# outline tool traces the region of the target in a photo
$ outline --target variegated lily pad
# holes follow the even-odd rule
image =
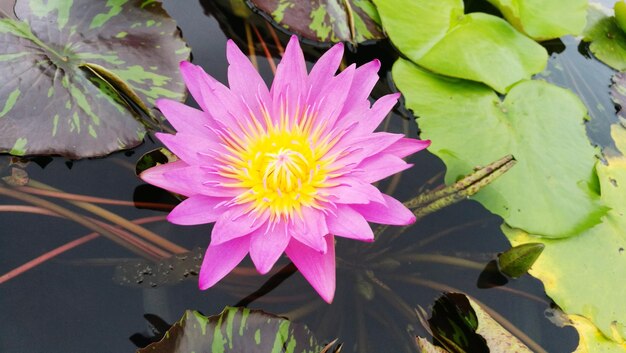
[[[373,3],[369,0],[247,0],[248,4],[287,31],[317,42],[350,42],[354,44],[368,41],[381,39],[385,37],[381,29],[379,15]]]
[[[310,331],[304,326],[293,324],[289,320],[258,310],[251,310],[246,308],[226,307],[221,314],[207,317],[195,311],[186,311],[183,317],[169,329],[162,340],[139,350],[138,353],[187,353],[191,352],[220,353],[259,353],[282,352],[319,353],[324,347],[319,345]]]
[[[132,147],[142,141],[145,131],[126,101],[145,102],[144,109],[150,109],[158,96],[183,100],[185,88],[178,74],[178,63],[188,58],[189,49],[182,40],[174,22],[162,8],[159,2],[152,0],[18,0],[14,11],[19,20],[0,18],[0,151],[17,155],[58,154],[73,158],[101,156],[117,150]],[[124,92],[127,98],[123,99],[119,92]]]

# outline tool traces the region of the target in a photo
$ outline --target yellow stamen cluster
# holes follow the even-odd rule
[[[223,182],[221,186],[245,189],[234,201],[238,204],[249,204],[249,211],[259,213],[269,210],[271,222],[290,219],[296,214],[300,215],[301,207],[321,208],[320,202],[327,201],[326,195],[320,192],[320,188],[333,186],[329,180],[333,175],[332,163],[337,156],[327,156],[329,151],[339,138],[331,139],[330,135],[322,136],[326,126],[314,126],[313,115],[307,112],[296,114],[297,119],[289,119],[283,111],[279,122],[273,122],[265,109],[264,124],[260,123],[252,113],[247,125],[239,124],[239,129],[244,132],[238,136],[231,130],[221,138],[230,153],[219,158],[223,163],[218,174],[233,180],[232,184]]]

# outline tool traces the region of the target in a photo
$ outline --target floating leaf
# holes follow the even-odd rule
[[[573,353],[595,353],[599,352],[606,353],[626,353],[626,343],[617,343],[603,335],[590,321],[583,317],[576,315],[570,315],[568,317],[571,323],[569,325],[573,326],[579,333],[579,344],[577,348]]]
[[[510,86],[523,79],[528,79],[534,74],[541,72],[546,66],[548,55],[543,47],[519,32],[503,19],[482,13],[474,13],[463,15],[463,0],[448,0],[440,2],[434,2],[430,0],[374,0],[379,10],[383,25],[394,45],[412,61],[434,72],[444,75],[483,82],[502,93],[506,92]]]
[[[136,146],[143,138],[145,129],[133,115],[127,100],[146,110],[153,106],[155,99],[161,97],[183,100],[185,89],[178,75],[178,63],[188,57],[189,50],[181,39],[175,23],[162,8],[159,2],[146,0],[50,0],[45,2],[37,0],[19,0],[14,10],[20,20],[0,19],[0,78],[4,82],[0,88],[0,151],[17,155],[34,154],[59,154],[74,158],[100,156],[116,150]],[[123,78],[122,84],[111,77]]]
[[[448,353],[448,351],[440,347],[436,346],[429,342],[425,339],[421,337],[417,337],[416,342],[421,353]]]
[[[617,115],[623,119],[626,119],[626,73],[622,72],[617,72],[612,78],[612,83],[610,93],[612,99],[615,104],[619,105],[620,109],[618,110]]]
[[[529,243],[514,247],[499,255],[498,260],[500,271],[510,277],[517,278],[528,272],[528,271],[540,255],[545,246],[543,243]]]
[[[506,154],[513,154],[517,162],[516,167],[473,196],[489,210],[503,217],[508,224],[549,237],[566,237],[597,224],[607,209],[599,204],[594,186],[593,168],[596,161],[595,151],[586,137],[583,123],[586,113],[585,107],[576,96],[569,91],[539,80],[521,82],[514,86],[503,101],[490,89],[484,85],[468,81],[442,78],[420,69],[408,61],[400,59],[393,67],[393,79],[406,98],[406,106],[416,113],[423,137],[433,140],[429,151],[441,158],[447,166],[446,182],[451,184],[459,177],[472,171],[475,166],[484,165]]]
[[[155,166],[159,165],[164,164],[178,160],[176,156],[166,148],[157,148],[146,153],[142,155],[136,163],[135,172],[137,176],[144,171]]]
[[[623,32],[626,32],[626,3],[623,1],[617,1],[614,5],[614,12],[617,25],[618,25]]]
[[[516,28],[520,31],[539,41],[556,38],[569,34],[578,35],[584,30],[586,23],[586,19],[588,0],[569,0],[565,2],[561,0],[487,0],[492,4],[500,9],[506,19]]]
[[[380,20],[377,10],[370,0],[246,0],[250,6],[287,31],[317,42],[329,42],[333,43],[343,41],[355,44],[373,40],[378,40],[385,37],[380,27]]]
[[[435,338],[447,350],[434,350],[430,347],[432,352],[471,352],[478,353],[482,352],[503,353],[531,353],[530,349],[510,333],[503,328],[473,300],[461,293],[446,293],[438,298],[432,310],[432,315],[428,322],[429,328]],[[426,342],[422,338],[422,343]]]
[[[590,4],[587,21],[587,26],[584,32],[584,40],[590,42],[590,49],[595,56],[601,61],[615,69],[621,71],[626,70],[626,33],[621,30],[614,18],[605,14],[600,6],[595,4]]]
[[[139,353],[188,353],[192,352],[213,353],[263,353],[282,352],[319,353],[324,347],[319,345],[310,331],[305,327],[294,324],[286,319],[258,310],[252,310],[245,308],[226,307],[219,315],[207,317],[195,311],[186,311],[183,317],[169,329],[162,340],[137,351]]]
[[[600,163],[596,167],[601,187],[602,200],[611,209],[603,219],[602,223],[573,237],[555,240],[543,239],[520,230],[503,226],[506,235],[514,246],[532,242],[541,242],[545,244],[545,250],[533,266],[529,273],[543,281],[547,294],[568,314],[585,316],[606,336],[620,343],[626,336],[626,304],[622,282],[626,275],[626,206],[626,156],[609,156],[607,165]],[[612,134],[622,153],[626,152],[626,131],[620,125],[613,125]]]

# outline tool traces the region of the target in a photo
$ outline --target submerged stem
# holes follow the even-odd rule
[[[94,222],[90,219],[63,207],[57,205],[49,201],[15,190],[0,186],[0,195],[4,195],[42,208],[50,211],[84,226],[108,238],[135,253],[143,257],[152,258],[158,258],[159,256],[145,251],[146,247],[136,245],[141,244],[151,245],[138,238],[134,241],[130,241],[104,227]]]
[[[43,254],[17,267],[1,276],[0,277],[0,284],[18,276],[27,271],[63,253],[88,242],[100,236],[101,235],[95,231],[84,236],[69,242]],[[0,212],[22,212],[40,214],[58,217],[62,217],[62,216],[48,210],[38,207],[18,205],[2,205],[0,208]],[[138,224],[142,224],[164,220],[165,216],[159,216],[155,217],[147,217],[134,220],[131,222]],[[166,256],[170,254],[165,254]]]
[[[161,247],[172,253],[178,254],[188,252],[188,250],[170,241],[147,229],[131,222],[128,220],[114,213],[90,203],[79,201],[69,201],[73,204],[78,207],[88,211],[112,223],[116,224]],[[58,192],[62,192],[62,191],[31,179],[27,185],[40,189]]]
[[[32,194],[57,198],[74,201],[115,205],[126,206],[142,207],[166,210],[172,210],[175,206],[170,204],[147,202],[138,202],[119,200],[96,197],[84,195],[74,194],[58,191],[46,190],[30,186],[23,186],[15,188],[17,189]]]

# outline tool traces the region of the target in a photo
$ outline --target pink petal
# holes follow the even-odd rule
[[[378,181],[409,168],[412,166],[397,156],[390,154],[380,154],[370,157],[369,157],[362,161],[357,167],[359,171],[351,173],[354,177],[357,177],[368,183],[372,183]]]
[[[376,133],[370,133],[364,136],[357,138],[350,138],[346,137],[329,151],[328,154],[332,154],[339,150],[348,146],[355,146],[352,152],[337,160],[335,163],[346,165],[357,164],[361,163],[364,159],[374,155],[384,150],[398,141],[403,138],[403,134],[398,134],[383,132]]]
[[[183,77],[185,83],[192,96],[201,108],[203,110],[208,112],[207,108],[210,101],[207,100],[202,89],[206,89],[208,82],[215,82],[216,80],[209,76],[201,67],[186,61],[182,61],[180,64],[180,71]]]
[[[222,154],[224,149],[219,143],[211,138],[203,137],[196,134],[181,132],[174,135],[163,133],[156,133],[155,136],[173,153],[179,158],[191,165],[211,165],[216,163],[214,158],[208,156]]]
[[[326,246],[328,250],[325,254],[319,252],[305,245],[294,239],[291,240],[285,251],[287,255],[305,278],[326,302],[331,303],[334,297],[336,283],[335,264],[335,255],[334,238],[331,234],[325,237]]]
[[[224,201],[224,199],[201,195],[192,195],[192,196],[183,201],[172,210],[167,217],[167,220],[172,223],[180,225],[195,225],[215,222],[219,216],[223,213],[223,209],[215,208],[218,204]]]
[[[377,73],[380,68],[381,64],[379,60],[374,60],[361,66],[356,70],[350,91],[348,95],[348,99],[345,101],[342,113],[343,115],[352,110],[356,104],[367,102],[370,94],[379,77]]]
[[[392,154],[400,158],[403,158],[426,148],[431,144],[431,140],[419,140],[411,138],[403,138],[388,147],[380,153],[388,154]]]
[[[260,113],[261,111],[257,99],[257,94],[261,102],[266,102],[270,101],[269,91],[265,83],[248,58],[246,57],[232,40],[228,40],[227,45],[227,59],[229,63],[228,74],[229,87],[233,94],[243,99],[253,110],[259,119],[261,119]]]
[[[142,180],[152,185],[168,190],[168,191],[186,196],[190,196],[198,193],[194,186],[175,179],[170,179],[164,176],[167,173],[178,170],[187,168],[189,166],[184,162],[179,160],[165,164],[156,166],[146,170],[139,175]]]
[[[213,183],[214,175],[209,173],[205,168],[194,165],[180,168],[165,172],[163,176],[170,182],[182,185],[185,185],[195,192],[192,194],[199,194],[216,197],[236,197],[244,191],[242,189],[229,187],[224,187]]]
[[[222,215],[218,217],[212,231],[211,238],[211,243],[216,245],[224,243],[236,238],[245,236],[253,232],[262,226],[267,220],[269,216],[267,212],[261,214],[251,213],[247,213],[248,205],[232,205]]]
[[[330,233],[334,235],[354,239],[370,242],[374,240],[374,235],[371,228],[368,223],[362,215],[349,206],[345,205],[338,205],[334,215],[330,214],[326,219]]]
[[[324,238],[329,232],[325,220],[325,215],[319,210],[309,207],[304,207],[301,209],[302,215],[302,219],[297,215],[295,215],[293,221],[289,226],[289,231],[291,236],[307,246],[321,252],[326,252],[327,250]]]
[[[257,270],[261,274],[265,274],[270,271],[288,245],[290,238],[286,228],[286,224],[280,223],[271,225],[269,231],[264,225],[252,233],[250,235],[251,242],[250,251],[251,258]]]
[[[213,135],[207,126],[215,127],[215,124],[212,118],[205,112],[188,106],[182,103],[168,99],[159,99],[155,102],[157,106],[173,127],[179,132],[183,132],[193,134],[198,134],[202,136],[209,136]]]
[[[316,118],[316,125],[319,125],[325,122],[335,122],[342,110],[343,104],[348,97],[355,71],[355,65],[353,64],[344,70],[338,75],[330,80],[328,84],[322,89],[322,93],[318,95],[317,101],[318,107]],[[328,124],[329,128],[335,124],[330,124]]]
[[[326,85],[336,74],[342,60],[344,49],[343,43],[337,43],[330,49],[323,54],[312,68],[308,78],[309,94],[309,102],[313,102],[319,93],[323,93],[320,88]]]
[[[186,62],[181,62],[180,69],[186,84],[192,95],[201,107],[203,111],[207,112],[216,121],[236,132],[241,131],[236,124],[237,117],[247,116],[249,112],[240,99],[236,98],[228,88],[210,76],[199,66]]]
[[[199,275],[199,289],[205,290],[212,286],[227,275],[233,269],[241,262],[248,252],[250,241],[248,237],[243,237],[234,239],[228,242],[220,244],[213,244],[213,241],[208,247],[203,260]]]
[[[357,178],[344,177],[340,177],[329,180],[330,183],[339,183],[338,186],[328,188],[323,190],[332,197],[332,202],[343,204],[365,204],[373,201],[384,202],[381,192],[376,187]]]
[[[293,35],[290,39],[282,59],[277,68],[276,74],[270,92],[275,101],[281,96],[286,96],[294,100],[299,96],[306,94],[305,90],[307,81],[307,71],[304,56],[300,47],[297,36]]]
[[[389,114],[393,108],[396,104],[400,96],[399,92],[393,94],[389,94],[382,97],[377,100],[368,112],[365,118],[362,119],[359,123],[358,131],[361,134],[373,132]]]
[[[376,223],[392,225],[408,225],[415,222],[415,217],[412,212],[401,203],[388,195],[382,194],[385,199],[385,203],[370,202],[370,204],[360,205],[351,205],[352,208],[363,216],[367,221]]]

